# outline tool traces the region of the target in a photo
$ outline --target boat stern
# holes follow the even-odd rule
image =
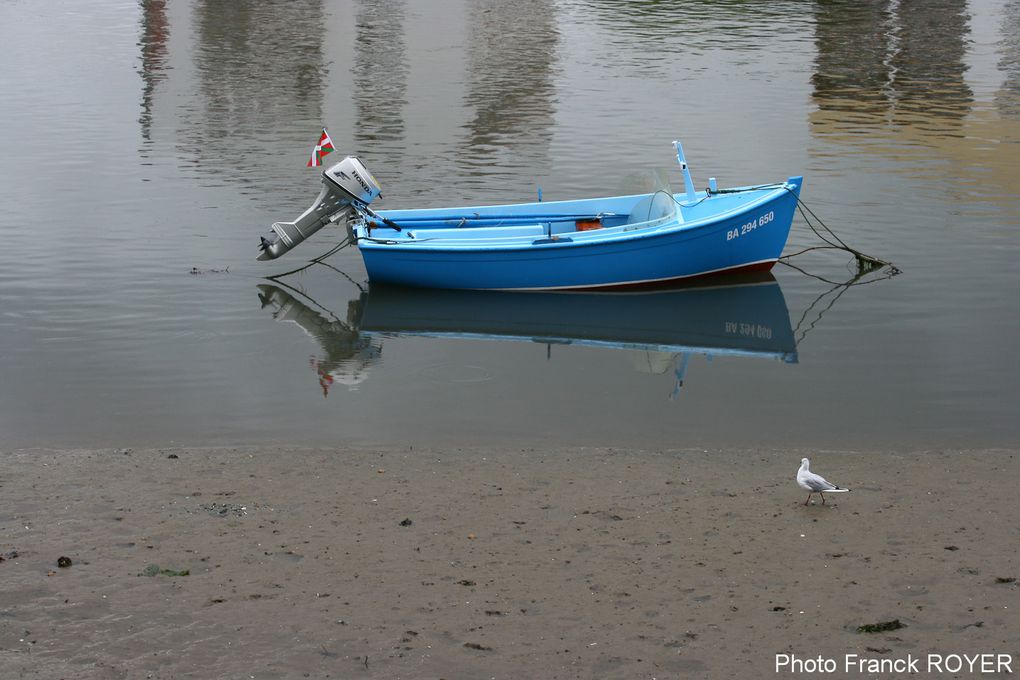
[[[371,174],[358,158],[349,156],[326,170],[321,175],[322,187],[318,196],[309,208],[293,222],[275,222],[267,235],[261,237],[257,259],[262,261],[274,259],[284,254],[302,242],[327,224],[337,222],[353,213],[356,208],[366,208],[369,203],[380,195],[381,189]]]

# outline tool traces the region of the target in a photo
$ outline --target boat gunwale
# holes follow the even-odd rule
[[[385,237],[361,236],[356,239],[358,249],[441,252],[452,253],[498,251],[545,250],[559,248],[577,248],[624,243],[709,228],[745,212],[750,212],[762,205],[782,197],[784,191],[796,194],[799,184],[796,176],[779,183],[730,189],[725,192],[760,192],[761,196],[727,210],[688,221],[677,220],[675,216],[657,219],[641,223],[626,224],[594,230],[558,234],[561,238],[540,243],[535,243],[535,236],[475,237],[459,241],[447,238],[412,240],[397,240]],[[461,210],[494,209],[538,204],[500,204],[502,205],[428,209],[423,210]],[[628,198],[624,196],[549,202],[549,205]],[[699,192],[695,205],[711,198],[711,193]],[[670,194],[680,207],[691,207],[680,200],[683,194]],[[379,211],[380,216],[388,217],[401,210]],[[651,193],[632,195],[639,198],[655,194]],[[488,227],[473,227],[482,231]],[[542,225],[542,221],[536,220],[535,225]]]

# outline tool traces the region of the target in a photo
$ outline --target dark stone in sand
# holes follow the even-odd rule
[[[57,561],[57,566],[60,568],[67,568],[72,566],[72,560],[65,556],[60,556]]]
[[[858,633],[873,633],[886,632],[900,629],[906,627],[897,619],[893,620],[871,624],[860,625],[856,629]]]

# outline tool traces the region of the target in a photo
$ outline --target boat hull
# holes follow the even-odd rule
[[[708,209],[716,195],[707,195],[698,202],[702,215],[691,209],[692,218],[630,231],[623,229],[606,229],[604,234],[562,235],[556,238],[495,242],[478,245],[444,243],[441,238],[432,243],[426,237],[412,243],[383,239],[360,239],[358,243],[370,281],[431,288],[497,290],[572,290],[638,288],[670,285],[686,279],[736,271],[769,270],[781,255],[788,236],[803,178],[797,177],[715,216]],[[393,211],[395,220],[412,213]]]

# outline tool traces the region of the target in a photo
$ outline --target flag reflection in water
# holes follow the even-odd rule
[[[371,366],[379,360],[385,337],[418,337],[529,342],[552,345],[576,345],[615,349],[627,353],[635,370],[656,375],[673,372],[675,379],[670,400],[680,395],[691,357],[737,356],[765,358],[788,363],[797,363],[797,347],[782,289],[771,273],[711,280],[707,285],[640,293],[530,293],[418,289],[375,285],[350,301],[343,319],[305,294],[268,284],[258,285],[262,306],[273,308],[276,320],[294,322],[317,341],[325,354],[309,359],[325,396],[336,383],[353,388],[366,379]]]

